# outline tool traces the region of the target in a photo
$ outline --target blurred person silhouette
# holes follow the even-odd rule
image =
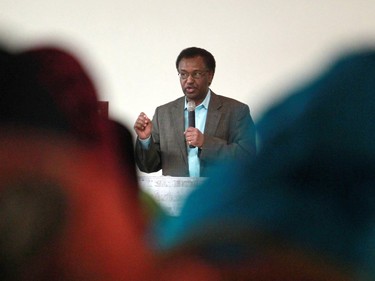
[[[122,166],[122,171],[126,177],[131,178],[132,184],[125,187],[130,190],[129,196],[133,197],[134,208],[140,208],[147,213],[148,206],[143,204],[140,200],[144,196],[139,187],[135,162],[134,157],[134,145],[131,133],[125,125],[116,120],[102,118],[98,113],[98,95],[94,84],[88,72],[73,54],[52,46],[40,46],[24,51],[18,55],[22,60],[32,65],[35,78],[38,82],[52,98],[64,116],[70,128],[72,134],[76,135],[80,139],[92,144],[98,144],[103,146]],[[145,222],[140,224],[141,229],[145,227]],[[138,221],[144,220],[142,216]],[[135,214],[142,212],[135,212]]]
[[[217,172],[188,197],[178,219],[165,218],[155,225],[155,248],[169,260],[184,255],[200,258],[218,274],[217,280],[309,280],[313,281],[334,280],[370,281],[375,279],[375,222],[375,123],[375,49],[363,49],[342,55],[318,77],[303,87],[296,90],[285,99],[268,110],[256,124],[262,145],[255,161],[222,163],[215,168]]]
[[[255,156],[256,151],[254,122],[251,117],[249,107],[245,104],[231,98],[215,94],[210,88],[215,73],[216,63],[214,56],[204,48],[190,47],[181,51],[176,60],[176,65],[182,90],[185,95],[173,101],[156,108],[152,122],[144,112],[140,113],[134,125],[134,129],[137,135],[135,157],[139,169],[144,172],[151,173],[162,170],[162,175],[180,177],[206,177],[210,168],[219,160],[250,158]]]
[[[98,95],[94,84],[88,72],[73,54],[53,46],[41,46],[26,50],[18,54],[19,59],[33,67],[30,71],[34,72],[33,77],[42,88],[51,96],[63,115],[72,133],[80,139],[89,143],[110,144],[111,149],[127,152],[122,154],[115,152],[115,154],[120,154],[124,163],[133,163],[135,166],[133,148],[134,146],[130,132],[126,126],[117,121],[102,118],[98,112]],[[119,147],[120,139],[122,144],[126,144],[126,148]]]
[[[116,140],[104,140],[113,137],[107,133],[110,129],[97,118],[96,101],[87,75],[74,56],[60,49],[47,47],[20,52],[0,51],[0,124],[1,128],[0,195],[0,276],[2,280],[149,280],[152,255],[145,245],[143,238],[143,219],[136,199],[132,194],[135,179],[126,175],[118,161],[115,148],[111,146]]]

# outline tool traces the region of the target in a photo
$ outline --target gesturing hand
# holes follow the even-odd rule
[[[151,136],[152,127],[152,123],[151,121],[144,112],[141,112],[138,117],[134,125],[134,129],[139,139],[146,139]]]

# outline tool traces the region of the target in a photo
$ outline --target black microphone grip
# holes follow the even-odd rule
[[[188,127],[194,127],[195,129],[195,112],[194,110],[192,111],[188,111]]]
[[[195,129],[195,110],[191,110],[193,111],[188,111],[188,127],[194,127]],[[195,146],[193,145],[189,145],[190,148],[195,148]]]

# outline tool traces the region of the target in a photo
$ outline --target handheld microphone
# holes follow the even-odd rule
[[[188,117],[188,127],[194,127],[195,129],[195,110],[196,106],[194,101],[189,101],[187,105]],[[194,148],[196,146],[192,145],[189,145],[190,148]]]

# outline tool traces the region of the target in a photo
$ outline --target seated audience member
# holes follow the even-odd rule
[[[375,50],[362,50],[342,57],[316,79],[267,111],[257,123],[261,144],[257,160],[247,163],[225,163],[217,167],[215,173],[199,188],[189,196],[178,219],[163,219],[155,227],[155,248],[168,259],[173,260],[177,257],[187,255],[201,259],[220,276],[215,280],[309,280],[313,281],[336,280],[370,281],[375,279],[374,223],[375,217],[375,121]]]
[[[141,197],[140,190],[138,183],[134,157],[134,146],[132,137],[130,132],[126,126],[117,121],[102,118],[98,113],[98,95],[94,84],[88,72],[75,56],[67,51],[53,46],[40,46],[25,50],[17,54],[17,58],[23,65],[27,65],[30,75],[36,82],[52,99],[59,111],[60,111],[71,134],[89,145],[100,145],[103,149],[103,153],[111,154],[114,159],[121,165],[124,176],[131,179],[131,183],[124,187],[129,190],[128,196],[132,196],[134,208],[143,208],[138,197]],[[144,228],[143,216],[136,218],[140,224],[140,229]]]
[[[109,137],[101,133],[95,116],[96,104],[92,95],[86,100],[83,96],[86,90],[90,91],[90,83],[74,57],[60,50],[44,50],[15,53],[0,51],[0,124],[1,128],[0,145],[0,280],[104,280],[151,280],[151,270],[154,266],[152,253],[146,248],[140,226],[141,216],[137,201],[130,195],[134,182],[130,176],[126,176],[111,150],[109,142],[99,139]],[[83,106],[90,98],[92,102],[88,107]]]

